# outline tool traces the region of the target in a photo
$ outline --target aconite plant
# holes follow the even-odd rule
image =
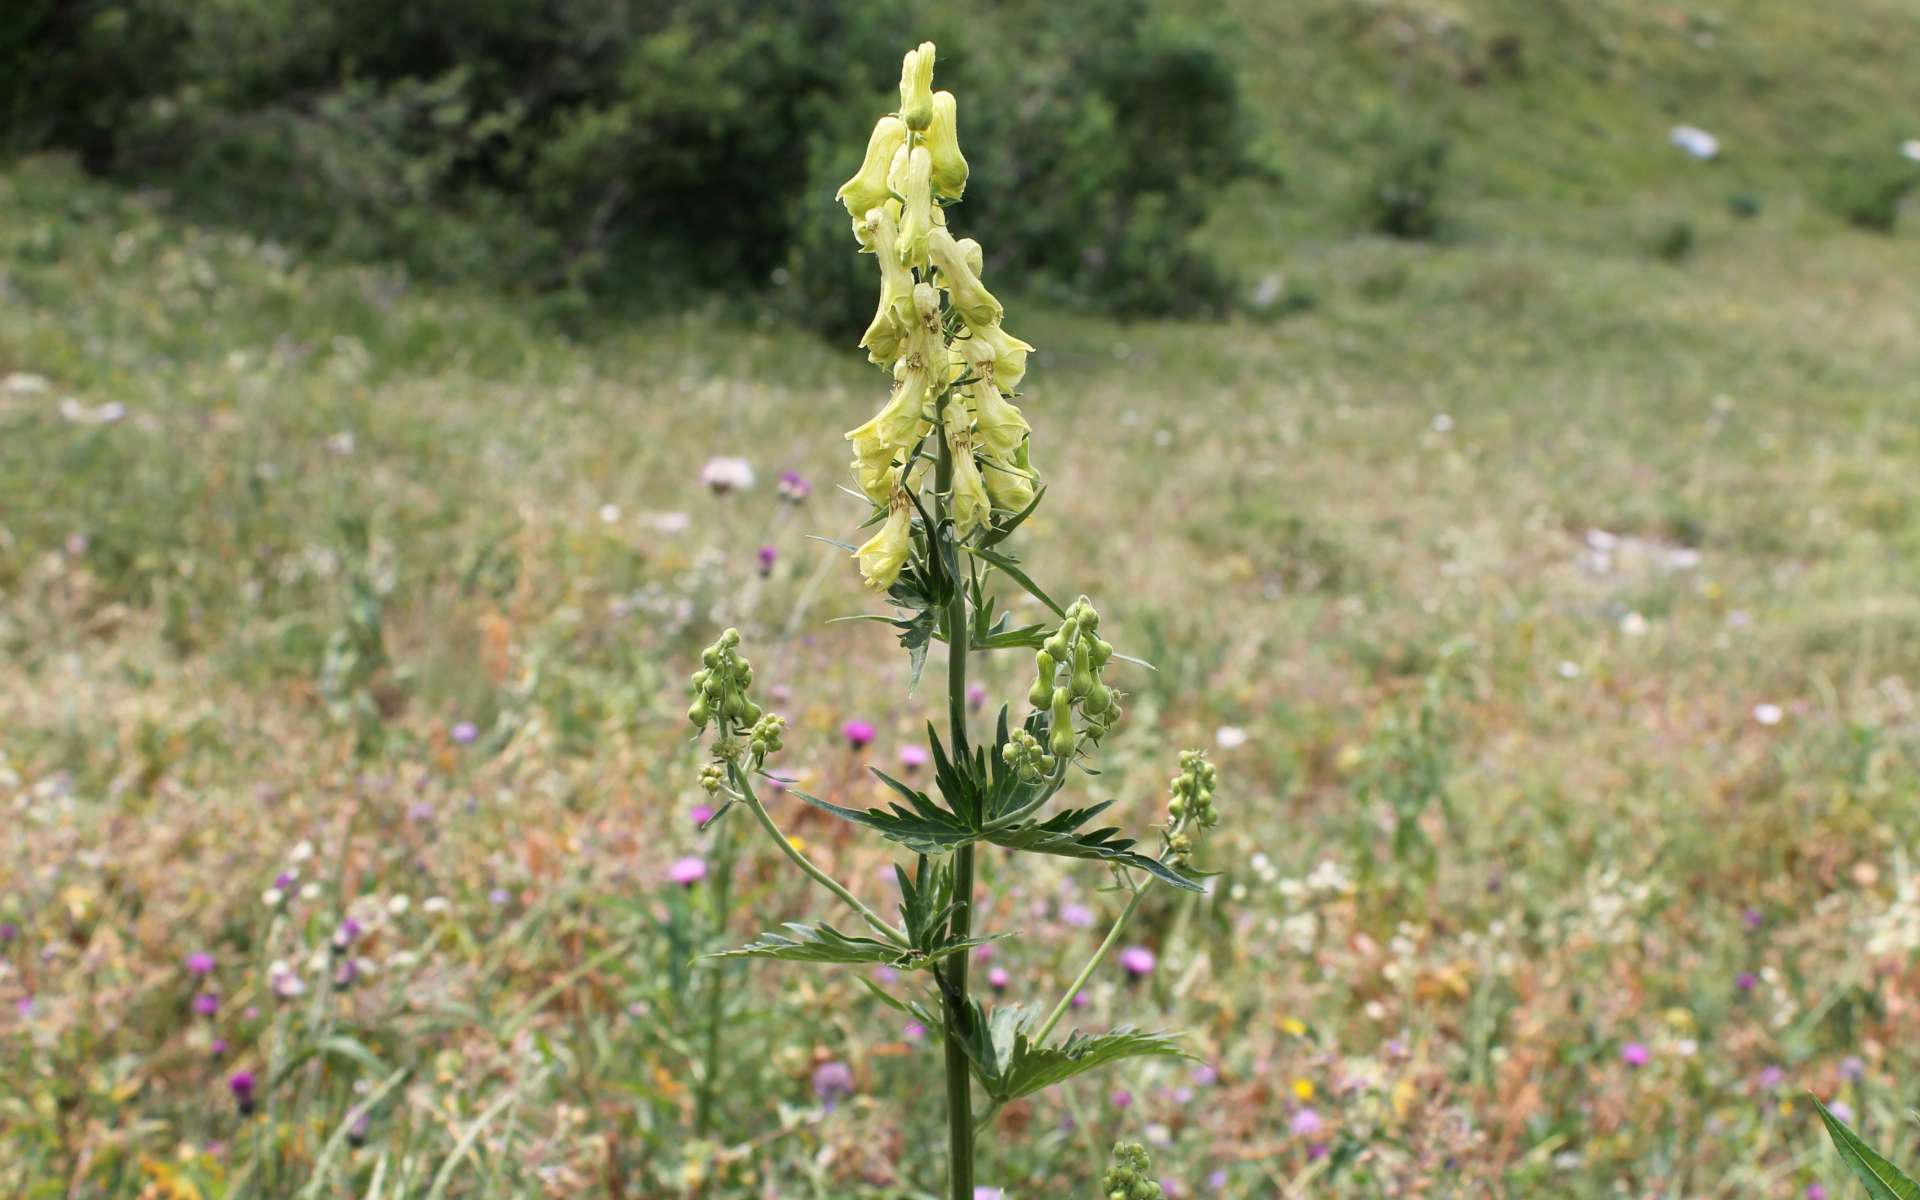
[[[881,998],[939,1032],[944,1051],[949,1196],[974,1200],[975,1139],[1005,1104],[1107,1063],[1132,1056],[1181,1054],[1175,1036],[1124,1028],[1057,1035],[1061,1019],[1155,882],[1195,892],[1203,887],[1189,863],[1196,835],[1215,826],[1214,769],[1198,751],[1182,753],[1154,853],[1096,820],[1114,803],[1054,804],[1120,722],[1124,695],[1108,675],[1121,661],[1088,597],[1060,605],[1035,580],[1009,543],[1043,500],[1028,421],[1014,402],[1032,347],[1003,328],[1003,304],[983,285],[980,243],[954,236],[947,215],[967,187],[968,166],[958,144],[954,95],[931,90],[936,48],[927,42],[904,56],[899,111],[878,119],[859,170],[839,190],[861,253],[872,254],[881,276],[877,312],[859,344],[892,381],[880,412],[851,432],[853,478],[877,528],[853,553],[868,588],[886,597],[894,612],[873,617],[896,630],[916,684],[932,647],[946,648],[947,730],[930,730],[933,793],[874,771],[895,796],[886,808],[853,809],[795,792],[808,803],[875,832],[912,856],[912,870],[896,865],[900,896],[897,922],[878,913],[806,856],[777,826],[755,792],[770,757],[782,748],[783,721],[751,699],[753,672],[732,629],[705,651],[688,717],[712,738],[702,786],[744,808],[792,863],[851,910],[865,928],[792,923],[724,956],[897,968],[908,983],[904,995],[865,981]],[[1096,863],[1128,898],[1110,931],[1053,1005],[984,1004],[969,987],[971,950],[1003,936],[976,927],[977,858],[993,852],[1051,855]],[[988,652],[1032,653],[1037,670],[1016,725],[1004,706],[988,740],[968,724],[969,657]],[[999,603],[1022,592],[1049,612],[1047,621],[1016,626]]]

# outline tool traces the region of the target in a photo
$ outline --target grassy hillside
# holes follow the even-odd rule
[[[1909,1162],[1920,921],[1908,859],[1920,788],[1920,238],[1855,231],[1814,204],[1821,147],[1876,114],[1895,127],[1920,21],[1904,4],[1854,5],[1853,21],[1759,0],[1718,14],[1640,4],[1237,5],[1284,178],[1213,232],[1251,278],[1278,273],[1285,318],[1120,326],[1013,302],[1009,325],[1040,348],[1026,386],[1050,503],[1024,537],[1057,586],[1095,596],[1121,648],[1147,657],[1098,791],[1133,829],[1150,824],[1175,749],[1214,746],[1227,829],[1208,854],[1224,875],[1204,901],[1152,900],[1131,936],[1161,956],[1143,984],[1104,970],[1077,1021],[1191,1028],[1207,1073],[1147,1063],[1009,1110],[981,1176],[1016,1198],[1084,1192],[1115,1137],[1144,1137],[1187,1195],[1801,1196],[1842,1182],[1802,1096],[1841,1100],[1878,1145]],[[696,953],[817,909],[743,831],[697,832],[683,676],[715,627],[740,625],[794,724],[785,761],[810,792],[845,803],[878,799],[862,761],[892,768],[940,703],[936,679],[910,697],[895,649],[866,625],[825,623],[867,604],[841,555],[804,535],[848,536],[864,510],[841,495],[845,430],[872,408],[878,378],[851,349],[711,312],[565,338],[522,298],[422,287],[395,270],[321,261],[173,215],[164,197],[104,188],[51,159],[0,173],[0,795],[10,825],[0,867],[0,1194],[122,1196],[190,1181],[207,1196],[423,1195],[443,1172],[447,1195],[923,1196],[938,1112],[895,1113],[938,1053],[849,977],[687,966]],[[1385,101],[1452,131],[1450,220],[1434,242],[1385,240],[1350,228],[1366,120]],[[1016,991],[1064,983],[1111,900],[1092,871],[1009,874],[986,857]],[[888,899],[881,853],[786,800],[776,814],[873,903]],[[712,454],[750,458],[756,486],[715,497],[697,479]],[[1664,142],[1681,119],[1720,135],[1725,159],[1696,164]],[[1465,80],[1507,31],[1519,34],[1518,73]],[[825,1109],[812,1070],[849,1063],[855,1094]],[[226,1087],[234,1071],[256,1074],[262,1111],[243,1119]],[[328,948],[344,914],[362,924],[345,970]],[[774,496],[784,470],[813,482],[802,506]],[[851,717],[880,727],[863,752],[837,734]],[[685,888],[666,872],[690,854],[712,874]],[[1021,664],[997,663],[996,695],[1025,690]],[[1694,228],[1686,254],[1658,253],[1676,220]]]

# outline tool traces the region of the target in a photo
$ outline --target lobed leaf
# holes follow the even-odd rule
[[[1144,871],[1172,886],[1195,893],[1206,890],[1200,882],[1162,862],[1135,850],[1135,841],[1112,827],[1083,831],[1079,828],[1111,806],[1112,800],[1091,807],[1064,811],[1043,822],[1024,822],[1006,829],[988,831],[985,839],[1007,848],[1072,858],[1105,861]]]
[[[862,811],[841,806],[796,790],[793,794],[810,805],[870,829],[918,854],[940,855],[977,839],[978,834],[955,814],[935,803],[924,794],[910,791],[911,805],[892,804],[887,809],[873,808]]]
[[[766,932],[744,946],[703,956],[711,958],[760,958],[787,961],[844,964],[883,964],[906,970],[919,969],[995,939],[971,938],[947,942],[931,950],[907,949],[871,938],[845,935],[830,926],[789,922],[782,927],[789,933]]]

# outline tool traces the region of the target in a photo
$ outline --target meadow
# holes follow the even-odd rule
[[[1145,660],[1095,789],[1133,830],[1153,824],[1176,750],[1208,747],[1222,777],[1208,895],[1153,894],[1127,938],[1145,952],[1103,967],[1072,1022],[1189,1029],[1193,1062],[1139,1060],[1004,1110],[980,1175],[1009,1200],[1090,1194],[1116,1138],[1145,1141],[1169,1196],[1842,1197],[1849,1183],[1806,1098],[1821,1097],[1899,1162],[1913,1162],[1920,884],[1906,832],[1920,808],[1920,239],[1854,229],[1820,209],[1790,171],[1797,148],[1739,98],[1685,93],[1767,153],[1697,164],[1666,143],[1668,96],[1637,92],[1592,139],[1511,167],[1539,125],[1463,141],[1446,235],[1417,242],[1357,232],[1337,217],[1340,148],[1323,137],[1280,194],[1256,180],[1208,233],[1261,299],[1220,322],[1119,322],[1036,304],[1019,331],[1038,346],[1025,387],[1050,495],[1023,535]],[[852,978],[696,959],[822,907],[732,818],[704,831],[684,686],[704,644],[737,625],[780,712],[795,786],[843,805],[882,800],[868,764],[912,775],[943,702],[937,663],[913,693],[892,640],[842,616],[874,609],[841,550],[868,508],[842,494],[846,430],[873,408],[877,378],[858,352],[732,303],[570,330],[525,296],[417,281],[395,266],[310,256],[43,155],[0,171],[0,1189],[20,1196],[923,1197],[939,1191],[938,1044]],[[1090,866],[1019,867],[982,855],[999,942],[977,978],[1064,985],[1115,903]],[[894,903],[890,857],[789,797],[774,814],[872,905]],[[1271,108],[1366,75],[1365,55],[1266,84]],[[1766,3],[1768,48],[1790,57],[1799,9]],[[1597,94],[1536,76],[1570,128]],[[1303,32],[1240,5],[1261,46]],[[709,487],[714,457],[750,463],[751,483]],[[1002,662],[984,683],[1016,697],[1029,681]]]

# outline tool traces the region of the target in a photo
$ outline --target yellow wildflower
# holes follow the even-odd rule
[[[905,203],[900,225],[898,252],[901,263],[908,267],[926,267],[928,259],[929,235],[934,230],[932,196],[932,158],[925,146],[913,148],[908,154],[897,185]]]
[[[882,275],[881,293],[875,317],[858,344],[869,352],[869,360],[877,365],[890,366],[899,355],[901,346],[911,329],[914,282],[911,274],[900,262],[896,252],[898,230],[896,219],[887,206],[883,205],[867,211],[866,222]]]
[[[1014,512],[1024,511],[1035,497],[1034,473],[1027,464],[1028,450],[1024,443],[1012,457],[1006,458],[989,453],[983,455],[982,473],[989,494],[995,507]]]
[[[866,586],[875,591],[886,591],[896,582],[909,556],[911,545],[911,507],[906,492],[896,488],[889,502],[889,514],[881,528],[855,552]]]
[[[939,91],[932,96],[932,119],[926,135],[926,142],[932,157],[932,182],[936,191],[949,198],[958,199],[963,195],[969,171],[968,164],[959,147],[957,136],[957,101],[951,92]]]
[[[1004,315],[1004,307],[983,285],[975,272],[970,269],[964,252],[956,240],[943,228],[931,229],[927,242],[927,252],[940,272],[942,284],[948,292],[951,304],[970,328],[976,330],[997,325]]]
[[[998,325],[971,329],[972,337],[980,340],[993,351],[993,382],[1002,392],[1011,393],[1016,391],[1026,369],[1026,355],[1034,349],[1031,345],[1007,333]]]
[[[945,414],[946,436],[951,455],[951,510],[957,535],[964,538],[989,524],[992,506],[974,457],[972,432],[969,428],[964,408],[950,403]]]
[[[906,141],[907,127],[898,117],[889,115],[881,118],[872,131],[864,159],[858,171],[835,191],[835,199],[842,201],[857,227],[865,220],[870,210],[884,203],[889,197],[887,177],[895,152]]]

